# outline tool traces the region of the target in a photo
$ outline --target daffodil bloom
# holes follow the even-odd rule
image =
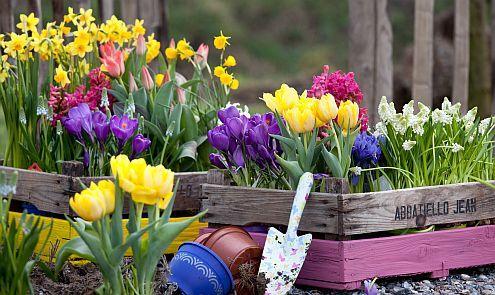
[[[214,39],[214,47],[220,50],[224,50],[228,44],[229,46],[230,44],[228,41],[231,37],[224,36],[222,31],[220,31],[220,36],[216,36]]]
[[[163,84],[164,76],[163,74],[156,74],[155,77],[155,82],[158,87],[159,87]]]
[[[34,13],[30,13],[29,16],[24,15],[26,14],[21,14],[20,17],[20,22],[15,26],[18,28],[23,32],[33,31],[33,32],[37,30],[36,26],[39,22],[39,19],[35,17]]]
[[[230,87],[232,90],[237,90],[239,86],[239,80],[235,79],[234,78],[231,84]]]
[[[354,102],[353,102],[349,100],[342,102],[339,107],[338,112],[337,122],[340,127],[345,131],[355,128],[358,123],[359,110],[359,106]]]
[[[148,35],[148,40],[146,44],[147,49],[146,56],[146,62],[148,63],[150,62],[158,56],[160,52],[160,42],[154,39],[154,33],[149,36]]]
[[[338,112],[338,108],[334,98],[333,95],[329,94],[324,94],[326,95],[321,96],[321,98],[317,100],[317,110],[316,114],[318,119],[323,122],[326,123],[336,118]]]
[[[79,56],[80,58],[84,58],[85,54],[93,51],[93,48],[87,40],[82,40],[77,37],[73,42],[69,44],[70,46],[70,51],[73,56]]]
[[[92,15],[92,9],[85,10],[84,8],[80,8],[80,14],[77,19],[79,23],[79,24],[83,25],[86,24],[88,25],[94,21],[95,19]]]
[[[146,32],[146,30],[143,25],[144,24],[144,20],[142,20],[136,19],[133,27],[132,28],[132,33],[134,38],[136,38],[140,35],[142,35],[144,36]]]
[[[195,52],[190,45],[189,42],[186,41],[186,39],[181,39],[177,44],[177,51],[181,60],[187,59],[192,57],[194,56]]]
[[[293,107],[299,100],[299,96],[297,92],[294,88],[290,87],[286,84],[282,84],[280,88],[275,91],[275,96],[270,93],[264,93],[262,99],[265,103],[268,108],[274,112],[276,111],[282,115],[283,115],[285,111]]]
[[[219,78],[224,74],[226,73],[226,71],[224,67],[220,66],[216,66],[214,69],[214,75]]]
[[[59,65],[56,69],[56,74],[55,72],[54,80],[58,83],[63,87],[68,84],[70,83],[67,72],[63,69],[61,65]]]
[[[4,42],[5,44],[5,53],[9,54],[10,56],[15,57],[20,53],[23,53],[27,44],[28,40],[28,38],[26,34],[21,34],[19,35],[13,32],[11,33],[10,34],[10,41]]]
[[[75,24],[75,20],[77,15],[74,12],[72,7],[68,7],[68,14],[64,15],[64,22],[67,23],[71,23]]]
[[[236,66],[236,62],[235,58],[231,55],[229,55],[225,60],[223,66],[228,67],[232,67]]]
[[[233,76],[230,74],[226,72],[220,76],[220,82],[224,85],[229,86],[233,80]]]

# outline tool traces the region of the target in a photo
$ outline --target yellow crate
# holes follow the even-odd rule
[[[44,259],[48,259],[53,245],[54,245],[59,241],[59,248],[73,237],[77,236],[77,232],[72,228],[67,220],[45,217],[41,216],[41,220],[48,226],[52,220],[53,222],[53,229],[47,245],[43,251],[42,256]],[[191,241],[198,237],[200,229],[207,227],[208,224],[197,221],[195,221],[175,239],[165,252],[167,254],[171,254],[175,253],[183,242]],[[20,219],[21,213],[15,212],[10,212],[11,219],[12,218]],[[47,227],[42,233],[40,241],[44,241],[49,230]],[[185,217],[179,218],[171,218],[170,222],[184,221]],[[41,251],[41,242],[37,247],[37,251]],[[126,254],[127,256],[131,256],[131,251],[129,250]],[[147,224],[147,219],[143,219],[143,224]],[[124,231],[127,232],[125,228],[126,220],[124,220]]]

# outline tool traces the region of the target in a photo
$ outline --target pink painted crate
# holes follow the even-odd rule
[[[323,288],[346,290],[358,289],[361,285],[363,280],[380,277],[400,276],[427,273],[433,278],[442,277],[448,275],[450,269],[464,268],[495,263],[495,224],[461,229],[455,229],[388,237],[346,241],[337,241],[314,239],[310,247],[306,261],[297,280],[297,284]],[[252,237],[263,247],[266,234],[252,233]],[[207,228],[202,230],[202,233],[211,232],[215,229]]]

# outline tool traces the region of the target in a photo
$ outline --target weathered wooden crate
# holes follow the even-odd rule
[[[328,189],[331,193],[312,193],[307,203],[300,225],[300,231],[318,234],[329,238],[337,236],[346,239],[359,235],[401,229],[421,227],[432,225],[457,223],[495,218],[495,190],[481,183],[467,183],[424,187],[368,193],[348,193],[348,187],[342,179],[330,179]],[[277,226],[287,226],[290,211],[295,193],[291,191],[230,186],[223,180],[219,171],[211,171],[210,181],[202,186],[202,209],[209,209],[203,220],[212,224],[227,224],[238,225],[265,224]]]
[[[295,284],[343,290],[351,290],[360,288],[364,280],[368,279],[418,274],[428,274],[432,279],[447,276],[451,270],[495,263],[495,226],[490,224],[485,226],[473,227],[387,237],[344,241],[334,241],[318,239],[313,239],[305,262],[297,280]],[[252,237],[263,247],[267,235],[258,233],[251,233]],[[206,233],[215,230],[211,228],[205,228],[199,232]]]
[[[63,172],[67,175],[54,174],[0,166],[0,171],[12,172],[17,171],[18,175],[17,193],[13,196],[14,202],[27,202],[35,206],[38,210],[47,212],[55,215],[66,214],[73,217],[76,214],[70,209],[69,200],[74,194],[82,189],[80,181],[88,185],[92,181],[98,181],[104,179],[112,179],[109,177],[99,177],[95,178],[87,177],[77,177],[69,175],[80,175],[77,170],[78,165],[67,165]],[[190,172],[188,173],[176,173],[176,181],[180,178],[178,192],[174,205],[172,222],[180,221],[184,218],[178,216],[191,215],[199,212],[200,206],[200,196],[201,192],[200,185],[206,182],[207,178],[207,172]],[[48,224],[53,221],[53,230],[49,240],[48,247],[45,248],[42,254],[44,259],[50,259],[50,250],[54,247],[62,245],[73,237],[77,236],[77,232],[71,228],[70,224],[63,218],[58,218],[40,217]],[[200,229],[206,227],[207,223],[196,221],[180,234],[166,251],[166,253],[175,253],[180,245],[184,242],[194,240],[198,235]],[[18,218],[20,213],[10,212],[14,218]],[[132,254],[128,251],[127,255]],[[47,234],[46,230],[43,234]]]

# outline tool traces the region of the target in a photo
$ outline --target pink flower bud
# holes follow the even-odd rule
[[[194,58],[194,62],[199,65],[201,69],[204,69],[207,63],[209,48],[207,44],[202,43],[198,48],[198,49]]]
[[[148,70],[145,66],[142,67],[141,76],[141,80],[145,89],[150,90],[154,87],[154,83],[152,78]]]
[[[129,73],[129,92],[134,92],[138,90],[138,88],[133,75],[131,74],[133,73]]]
[[[141,56],[145,54],[146,50],[146,46],[145,39],[143,35],[139,35],[137,39],[136,52],[137,55]]]

